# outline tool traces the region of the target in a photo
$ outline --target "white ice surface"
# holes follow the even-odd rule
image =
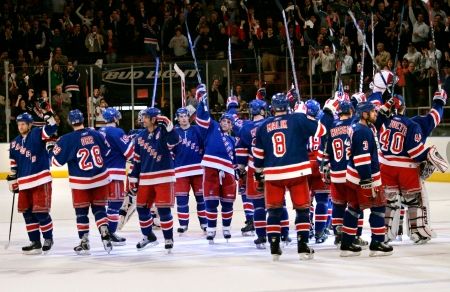
[[[292,244],[286,248],[279,262],[272,262],[269,250],[256,250],[251,237],[242,237],[239,230],[243,225],[244,217],[240,198],[236,200],[232,228],[232,239],[226,244],[219,227],[215,246],[208,245],[192,212],[195,208],[191,198],[191,222],[189,232],[181,237],[175,234],[175,246],[172,254],[168,255],[164,251],[161,231],[156,231],[161,245],[138,252],[134,246],[141,238],[136,214],[120,233],[128,239],[128,245],[114,248],[111,255],[105,254],[91,216],[91,242],[92,254],[88,256],[76,256],[72,249],[78,242],[74,212],[72,208],[70,191],[66,179],[56,179],[53,183],[53,195],[52,216],[54,220],[54,233],[55,245],[50,255],[26,256],[21,254],[21,246],[28,243],[22,216],[15,211],[11,244],[8,250],[3,249],[8,235],[12,196],[8,191],[6,181],[0,181],[0,292],[25,291],[29,292],[42,291],[109,291],[215,291],[358,291],[450,291],[450,184],[440,183],[427,183],[430,200],[432,224],[439,236],[426,245],[414,246],[405,235],[403,242],[394,242],[394,256],[382,258],[370,258],[365,250],[359,258],[340,258],[331,238],[321,245],[313,245],[316,251],[314,261],[299,262],[296,252],[296,245]],[[368,240],[370,236],[366,218],[363,237]],[[290,211],[291,227],[295,215]],[[291,237],[295,237],[291,228]]]

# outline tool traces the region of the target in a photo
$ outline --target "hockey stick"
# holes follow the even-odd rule
[[[402,7],[399,24],[399,30],[397,40],[397,47],[394,64],[393,67],[393,78],[394,82],[392,90],[392,96],[393,96],[395,88],[395,79],[397,71],[397,67],[399,51],[400,47],[401,33],[402,29],[401,29],[403,17],[404,16],[405,4]]]
[[[197,74],[198,84],[202,84],[202,82],[200,74],[198,67],[197,61],[194,49],[192,42],[191,36],[190,34],[188,25],[187,20],[187,13],[186,11],[185,22],[186,29],[189,45],[191,52],[192,57],[194,61],[194,63],[195,69]]]
[[[14,212],[15,200],[15,192],[13,192],[13,196],[11,212],[10,222],[9,231],[8,241],[4,248],[7,249],[8,249],[11,241],[12,225]]]
[[[385,84],[387,92],[388,91],[390,95],[391,93],[391,92],[385,79],[383,75],[382,73],[381,75],[381,70],[378,64],[377,63],[372,50],[370,48],[366,41],[365,34],[362,32],[357,23],[354,15],[352,11],[349,10],[348,13],[352,19],[353,22],[355,27],[359,33],[360,32],[363,36],[363,44],[366,48],[373,62],[375,70],[379,72],[383,82]]]
[[[174,67],[174,69],[179,76],[181,80],[181,92],[182,106],[183,108],[186,106],[186,102],[185,81],[185,76],[184,72],[180,69],[178,65],[175,62]]]
[[[361,93],[363,92],[364,78],[364,68],[365,50],[366,46],[364,45],[365,39],[365,35],[361,36],[363,37],[362,54],[361,59],[361,70],[360,75],[359,92]]]
[[[261,87],[262,81],[261,76],[260,57],[258,53],[257,55],[255,44],[255,42],[253,42],[253,50],[254,56],[256,63],[257,74],[258,74],[259,87]],[[252,28],[253,16],[249,14],[248,9],[245,4],[245,1],[241,1],[240,4],[243,9],[246,13],[249,27],[249,38],[252,39]],[[255,34],[256,36],[256,31]]]
[[[280,10],[282,14],[285,29],[287,46],[288,46],[288,51],[290,56],[290,60],[291,64],[293,77],[294,81],[296,94],[297,94],[299,103],[301,102],[301,98],[299,86],[297,79],[295,65],[294,57],[291,45],[291,41],[289,35],[289,30],[287,24],[286,16],[285,11],[282,6],[279,0],[275,0],[275,2],[277,6]]]
[[[436,52],[436,46],[435,35],[432,18],[431,7],[430,0],[422,0],[422,1],[426,6],[428,11],[429,17],[429,23],[431,31],[432,40],[433,46],[434,47],[433,50],[435,55],[436,67],[436,75],[438,83],[438,90],[440,90],[442,89],[442,85],[440,77],[439,67],[439,63]]]
[[[159,64],[160,60],[159,57],[156,57],[155,75],[154,80],[153,91],[151,103],[151,107],[153,107],[155,106],[155,102],[157,90],[157,86],[159,70]]]

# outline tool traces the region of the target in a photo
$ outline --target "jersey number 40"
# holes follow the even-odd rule
[[[391,138],[391,130],[389,129],[385,129],[387,130],[382,131],[380,137],[381,150],[384,151],[389,151],[389,149],[392,154],[398,154],[402,152],[405,137],[404,136],[401,132],[394,132]]]
[[[101,155],[100,147],[96,145],[90,149],[90,150],[86,148],[82,148],[78,150],[77,154],[77,158],[79,158],[79,168],[83,170],[88,170],[93,169],[94,165],[97,168],[101,168],[103,165],[103,159]]]

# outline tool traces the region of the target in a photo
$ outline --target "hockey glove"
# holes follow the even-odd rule
[[[419,164],[420,177],[423,181],[424,180],[428,179],[434,172],[436,169],[436,167],[431,163],[427,161],[424,161]]]
[[[352,102],[353,100],[357,102],[355,103],[359,103],[367,101],[367,98],[365,94],[361,92],[357,93],[356,93],[351,96],[351,97]]]
[[[206,98],[207,92],[205,84],[200,84],[197,86],[196,93],[196,98],[198,102],[200,102],[204,100]]]
[[[335,98],[333,99],[329,98],[325,103],[323,109],[323,111],[327,111],[332,114],[334,115],[338,110],[339,108],[339,100]]]
[[[433,101],[438,100],[442,101],[444,107],[446,104],[447,98],[447,94],[445,90],[441,89],[443,90],[437,91],[434,93]]]
[[[321,178],[324,183],[328,185],[331,183],[330,174],[330,170],[328,166],[324,166],[322,171],[321,174]]]
[[[263,172],[261,171],[255,171],[254,176],[256,183],[257,181],[257,185],[256,188],[257,192],[262,193],[264,192],[264,187],[265,177]]]
[[[7,180],[9,186],[9,190],[14,193],[18,193],[19,191],[19,186],[17,181],[17,177],[16,174],[11,174],[6,177],[6,181]]]
[[[235,170],[237,179],[241,179],[245,177],[247,173],[246,169],[245,171],[245,166],[241,164],[239,164],[237,168]]]
[[[373,180],[371,179],[364,179],[366,180],[361,180],[359,184],[361,188],[361,189],[365,191],[364,193],[368,192],[367,193],[367,195],[373,197],[371,198],[375,198],[379,192],[379,191],[378,187],[374,187],[373,184]]]
[[[51,126],[52,126],[56,125],[56,121],[55,121],[53,112],[51,111],[47,111],[46,113],[45,111],[43,118],[46,123]]]
[[[164,116],[157,116],[156,119],[158,125],[161,126],[166,127],[164,128],[168,131],[166,132],[171,132],[173,129],[173,124],[170,120],[170,119]]]
[[[49,154],[52,153],[54,148],[56,144],[56,141],[54,140],[50,140],[46,142],[46,149]]]

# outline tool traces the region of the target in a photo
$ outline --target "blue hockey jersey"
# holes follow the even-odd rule
[[[203,170],[201,165],[204,149],[202,136],[200,132],[200,127],[196,125],[192,125],[185,130],[180,127],[176,127],[175,131],[181,138],[181,143],[177,144],[172,150],[172,151],[175,156],[175,174],[176,178],[193,176],[196,175],[203,175]]]
[[[433,130],[439,125],[443,117],[443,103],[439,101],[434,101],[431,109],[428,113],[427,115],[419,116],[415,116],[411,118],[412,121],[417,123],[420,127],[422,131],[422,142],[425,143],[426,138],[428,138]]]
[[[256,132],[256,143],[252,150],[254,158],[254,164],[256,168],[264,168],[265,180],[273,180],[288,179],[307,175],[311,174],[311,167],[306,146],[310,136],[322,137],[326,132],[326,128],[322,123],[302,113],[294,113],[269,118],[260,126]]]
[[[123,129],[112,126],[107,126],[99,129],[99,132],[103,135],[110,146],[111,150],[110,154],[105,158],[105,162],[111,179],[116,180],[124,181],[126,178],[126,161],[131,159],[133,156],[133,150],[134,150],[132,141],[128,135],[126,135]]]
[[[426,159],[427,157],[428,149],[424,145],[422,141],[422,131],[419,125],[406,116],[400,115],[395,115],[385,120],[381,127],[379,135],[380,149],[380,163],[387,165],[398,167],[412,168],[416,168],[418,163]]]
[[[325,144],[322,140],[318,155],[318,163],[320,164],[323,158],[325,164],[329,164],[330,170],[330,180],[334,183],[345,183],[346,181],[347,164],[349,159],[350,145],[350,139],[348,132],[354,120],[350,118],[343,120],[335,120],[331,128],[328,133],[328,142]]]
[[[57,129],[56,125],[53,126],[47,125],[41,128],[32,128],[30,132],[24,137],[20,135],[15,138],[10,144],[9,156],[11,172],[17,175],[19,190],[24,190],[36,187],[51,181],[52,180],[49,168],[50,166],[50,158],[45,146],[45,140],[55,133]]]
[[[205,150],[201,164],[203,166],[222,170],[235,176],[235,170],[234,170],[236,162],[235,153],[235,138],[221,131],[219,123],[211,118],[205,107],[203,102],[200,102],[197,109],[196,121],[200,128],[202,137],[204,140]]]
[[[257,129],[263,124],[265,120],[264,119],[256,121],[246,121],[242,126],[239,131],[239,139],[236,146],[236,158],[237,164],[248,166],[250,168],[254,169],[254,159],[252,153],[252,147],[255,146]]]
[[[176,131],[167,132],[164,127],[157,127],[152,133],[145,129],[139,132],[135,139],[133,163],[133,167],[129,177],[129,181],[134,183],[139,182],[139,185],[152,185],[170,182],[175,182],[175,177],[174,162],[172,157],[171,150],[180,142],[180,138]]]
[[[70,188],[75,189],[90,189],[102,186],[108,184],[110,181],[108,170],[105,163],[105,158],[110,154],[110,148],[108,143],[102,135],[96,130],[89,128],[84,128],[64,135],[58,140],[53,150],[52,164],[56,166],[61,166],[67,163],[68,167]]]
[[[375,139],[376,128],[372,124],[370,127],[359,123],[353,123],[349,130],[350,144],[350,153],[347,168],[346,179],[351,182],[359,185],[360,180],[366,180],[373,179],[373,186],[381,186],[381,181],[380,168],[379,164],[377,143]]]

